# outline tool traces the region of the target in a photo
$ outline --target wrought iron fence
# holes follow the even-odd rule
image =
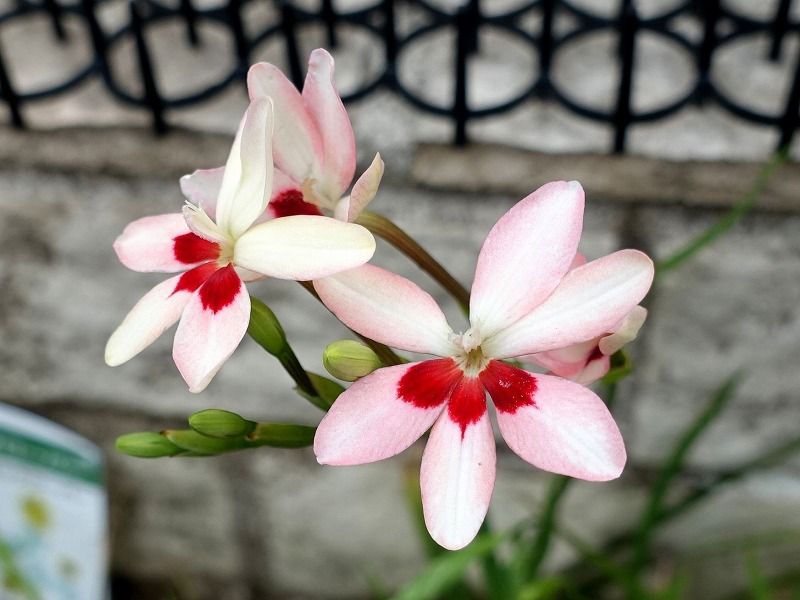
[[[473,120],[503,113],[533,98],[558,103],[575,114],[613,127],[613,152],[624,152],[627,132],[632,124],[656,121],[675,114],[691,103],[715,103],[740,119],[778,130],[780,147],[790,142],[798,126],[798,106],[800,102],[800,50],[795,61],[782,110],[770,113],[732,98],[711,77],[713,59],[721,48],[746,36],[768,35],[771,48],[763,60],[779,61],[789,36],[800,34],[800,22],[791,19],[791,0],[778,0],[772,17],[758,18],[738,12],[721,0],[684,0],[658,15],[643,17],[635,0],[620,0],[612,16],[602,16],[571,0],[522,0],[524,4],[503,13],[488,12],[489,0],[468,0],[452,11],[431,0],[383,0],[355,10],[338,10],[332,0],[321,0],[314,11],[285,0],[274,0],[277,17],[260,31],[247,34],[241,15],[246,4],[273,0],[225,0],[225,4],[214,8],[200,8],[191,0],[178,0],[174,7],[161,0],[128,0],[128,21],[111,32],[102,27],[96,15],[99,5],[118,0],[78,0],[72,3],[55,0],[17,0],[15,5],[0,14],[0,29],[11,21],[36,13],[45,13],[51,19],[53,35],[63,42],[68,38],[63,23],[66,14],[82,18],[94,52],[87,64],[61,82],[33,91],[20,92],[13,84],[0,47],[0,89],[15,126],[24,128],[23,108],[29,103],[69,92],[90,78],[99,78],[111,94],[122,102],[150,111],[155,132],[168,131],[167,111],[206,101],[244,77],[254,49],[269,38],[281,39],[292,80],[301,85],[303,76],[297,32],[310,23],[324,26],[329,46],[335,48],[343,25],[364,29],[376,39],[376,50],[384,55],[384,68],[345,97],[345,101],[355,101],[381,88],[392,90],[417,108],[453,122],[455,144],[466,144],[468,124]],[[208,20],[224,26],[233,40],[236,64],[218,80],[199,91],[170,98],[159,89],[156,69],[144,30],[165,19],[180,19],[185,27],[187,45],[202,44],[197,24]],[[480,52],[479,33],[489,26],[521,40],[535,53],[538,73],[524,89],[489,106],[474,106],[468,95],[471,58]],[[575,99],[558,85],[553,71],[554,59],[562,49],[588,35],[612,31],[617,40],[618,81],[614,101],[609,109],[599,109]],[[689,55],[693,68],[690,85],[679,97],[649,110],[635,110],[632,101],[633,85],[637,72],[637,39],[645,32],[667,39]],[[455,32],[452,64],[453,90],[448,102],[439,105],[405,84],[398,75],[399,57],[425,35],[443,29]],[[124,88],[108,57],[113,47],[126,38],[134,40],[142,93],[137,95]],[[425,14],[421,25],[402,33],[396,25],[396,10],[409,5]],[[700,36],[686,35],[675,23],[688,19],[700,27]],[[555,18],[567,15],[573,24],[566,32],[554,26]],[[538,25],[531,31],[531,16]]]

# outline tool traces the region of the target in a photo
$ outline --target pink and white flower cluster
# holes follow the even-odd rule
[[[173,360],[192,392],[202,391],[236,348],[246,333],[250,315],[250,301],[244,283],[264,276],[294,280],[312,280],[365,264],[376,250],[373,236],[361,226],[325,216],[305,199],[299,188],[308,188],[309,197],[330,199],[346,190],[355,171],[355,148],[352,129],[343,105],[333,85],[333,59],[323,49],[313,52],[302,97],[272,65],[254,65],[249,76],[251,102],[242,120],[225,167],[198,171],[180,181],[187,200],[183,212],[146,217],[131,223],[113,245],[122,264],[135,271],[184,272],[157,285],[136,304],[108,341],[104,358],[109,366],[123,364],[148,346],[178,320],[173,349]],[[351,193],[361,209],[374,197],[384,167],[379,156]],[[271,96],[262,93],[273,88],[279,92]],[[262,72],[270,73],[272,79],[260,77]]]
[[[142,218],[130,224],[114,245],[121,262],[136,271],[182,272],[157,285],[139,301],[108,341],[105,360],[112,366],[128,361],[178,320],[173,349],[174,360],[191,391],[202,391],[244,337],[251,313],[245,282],[264,277],[313,281],[320,299],[342,322],[360,335],[401,350],[432,355],[431,359],[378,369],[344,391],[318,426],[313,450],[320,464],[356,466],[399,454],[431,429],[420,468],[425,521],[433,538],[445,548],[458,549],[472,541],[486,515],[494,486],[496,449],[487,396],[491,398],[501,436],[518,456],[541,469],[593,481],[609,480],[620,475],[627,456],[620,432],[602,400],[584,385],[608,372],[610,355],[635,336],[647,313],[639,304],[652,285],[654,263],[641,252],[626,249],[587,263],[577,251],[582,229],[585,192],[576,181],[545,184],[509,210],[490,231],[479,254],[471,294],[468,326],[457,334],[433,298],[410,280],[366,263],[376,248],[371,233],[352,222],[375,195],[384,169],[379,155],[346,195],[355,174],[355,144],[350,121],[333,84],[333,60],[323,49],[311,54],[307,79],[301,93],[271,64],[254,65],[248,75],[250,102],[224,167],[197,171],[180,180],[187,202],[183,212]],[[544,366],[550,373],[537,375],[520,367],[518,361]]]

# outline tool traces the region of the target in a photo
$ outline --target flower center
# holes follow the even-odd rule
[[[480,333],[476,327],[472,327],[462,334],[454,337],[453,342],[462,349],[454,358],[455,362],[467,377],[473,378],[478,376],[492,359],[485,357],[480,345],[482,340]]]

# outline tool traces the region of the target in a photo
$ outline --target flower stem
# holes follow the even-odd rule
[[[408,361],[398,355],[386,345],[375,341],[360,334],[352,330],[365,344],[371,348],[380,359],[384,366],[389,366],[402,364]],[[310,281],[299,281],[300,285],[324,306],[319,296]]]
[[[469,307],[469,292],[437,261],[423,248],[403,230],[387,218],[376,213],[364,211],[357,218],[356,223],[362,225],[374,234],[382,238],[392,245],[409,258],[443,287],[457,302],[464,313],[468,315]]]

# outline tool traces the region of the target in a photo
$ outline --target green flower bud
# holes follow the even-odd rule
[[[171,442],[180,448],[197,455],[212,455],[240,449],[249,446],[243,439],[210,437],[199,433],[193,430],[167,430],[161,433]]]
[[[256,423],[247,420],[235,413],[229,411],[218,409],[206,409],[193,414],[188,419],[191,428],[203,435],[215,438],[233,438],[246,436],[254,430]]]
[[[116,443],[116,449],[121,453],[140,458],[155,458],[167,456],[174,456],[185,452],[181,447],[177,446],[161,434],[150,432],[137,432],[123,435],[117,438]]]
[[[268,306],[256,298],[251,296],[251,314],[248,328],[248,332],[251,337],[268,352],[273,355],[279,355],[285,350],[287,342],[284,331],[277,318]]]
[[[328,345],[325,349],[323,355],[323,364],[327,371],[333,376],[344,381],[353,381],[371,373],[382,365],[381,361],[372,349],[360,342],[352,340],[339,340]]]

